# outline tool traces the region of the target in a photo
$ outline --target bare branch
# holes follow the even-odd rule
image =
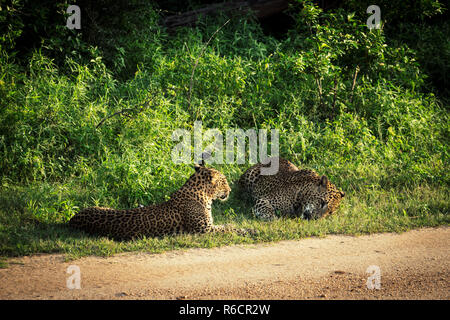
[[[194,73],[197,66],[201,57],[202,57],[208,45],[212,39],[224,26],[230,22],[230,19],[228,19],[225,23],[214,32],[202,49],[202,50],[199,57],[197,59],[193,68],[190,80],[189,92],[188,101],[188,108],[190,111],[191,105],[191,97],[194,79]]]
[[[96,125],[96,129],[100,127],[105,121],[115,116],[123,114],[131,118],[131,116],[127,113],[133,113],[138,114],[148,107],[149,103],[149,101],[144,104],[145,105],[140,106],[140,110],[139,108],[125,108],[110,115],[104,118]]]

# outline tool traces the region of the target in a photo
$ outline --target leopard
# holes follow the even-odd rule
[[[241,235],[247,234],[244,229],[238,229],[230,225],[214,225],[211,206],[214,200],[226,201],[230,193],[231,189],[224,174],[215,169],[206,167],[204,162],[194,165],[195,172],[191,175],[181,188],[171,194],[168,200],[162,203],[122,210],[102,207],[90,207],[77,212],[69,221],[69,226],[88,233],[120,240],[125,240],[146,237],[160,237],[171,234],[190,233],[235,232]]]
[[[320,175],[312,169],[300,169],[290,161],[278,156],[279,169],[276,174],[266,175],[261,175],[261,168],[269,166],[266,164],[258,163],[247,169],[238,180],[238,184],[244,193],[250,196],[250,198],[254,203],[252,210],[255,217],[262,220],[270,221],[280,217],[296,217],[307,220],[313,220],[323,218],[335,212],[345,195],[345,191],[341,191],[332,183],[331,183],[326,175]],[[269,158],[268,164],[277,159]]]

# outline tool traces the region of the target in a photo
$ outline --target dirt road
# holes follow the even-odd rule
[[[450,299],[450,226],[440,228],[415,230],[400,234],[379,234],[357,237],[333,236],[250,246],[235,246],[212,249],[194,249],[157,254],[123,254],[109,258],[89,257],[65,263],[63,255],[44,255],[11,259],[9,268],[0,270],[0,299]],[[78,266],[80,271],[80,289],[69,289],[66,284],[69,278],[69,286],[76,286],[76,274],[70,274],[66,272],[70,265]],[[369,283],[375,286],[379,280],[380,289],[367,289],[367,283],[370,276]]]

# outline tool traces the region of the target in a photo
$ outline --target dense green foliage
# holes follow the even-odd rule
[[[449,132],[448,105],[449,23],[428,21],[445,10],[438,1],[421,1],[423,17],[407,20],[415,14],[404,8],[391,8],[387,17],[399,19],[384,29],[370,31],[364,23],[368,16],[361,1],[349,1],[341,8],[325,12],[306,0],[289,9],[296,24],[281,38],[265,35],[258,21],[249,16],[234,17],[205,45],[213,33],[227,21],[228,17],[203,18],[197,26],[168,31],[158,23],[161,10],[145,1],[99,1],[94,5],[77,2],[83,10],[81,31],[65,28],[67,1],[47,1],[48,6],[38,6],[27,0],[15,0],[1,6],[0,75],[0,254],[9,255],[56,251],[72,252],[76,247],[84,247],[90,253],[109,253],[124,250],[160,250],[173,247],[274,240],[335,232],[355,233],[396,230],[418,226],[448,224],[449,198],[448,150]],[[280,220],[270,224],[254,221],[247,204],[234,195],[227,203],[214,206],[215,220],[253,226],[261,233],[252,240],[227,235],[183,236],[143,240],[120,245],[105,239],[88,240],[62,226],[79,208],[96,205],[124,208],[161,201],[180,186],[193,171],[190,165],[172,163],[172,131],[178,128],[192,129],[194,120],[202,120],[204,128],[269,128],[280,129],[280,154],[300,166],[312,168],[327,176],[348,195],[337,215],[321,221]],[[234,182],[249,165],[225,164],[217,167]],[[190,93],[191,74],[198,58]],[[126,108],[131,111],[106,118]]]

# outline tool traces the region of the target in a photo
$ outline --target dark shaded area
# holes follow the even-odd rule
[[[267,0],[233,1],[222,2],[207,0],[172,1],[120,0],[100,0],[95,2],[84,0],[61,0],[57,1],[45,0],[37,2],[32,0],[10,1],[2,1],[2,10],[0,14],[0,31],[4,35],[0,43],[20,65],[25,65],[33,50],[40,48],[56,62],[58,66],[63,67],[66,57],[72,57],[79,61],[89,61],[91,57],[89,46],[98,47],[108,67],[112,68],[120,78],[126,79],[136,71],[136,66],[140,63],[139,58],[143,54],[138,47],[130,45],[125,39],[139,38],[135,30],[158,21],[148,16],[148,7],[155,8],[163,20],[171,16],[175,17],[189,11],[217,7],[215,14],[223,14],[222,6],[231,6],[235,3],[242,3],[250,7],[273,2]],[[448,41],[444,33],[448,32],[448,24],[449,16],[447,8],[433,0],[416,2],[392,1],[383,0],[377,2],[382,12],[382,20],[385,24],[386,35],[393,41],[405,43],[418,53],[417,58],[428,77],[429,89],[446,99],[449,97],[449,64]],[[274,7],[269,6],[264,17],[259,19],[262,28],[265,34],[280,39],[284,38],[295,25],[295,21],[290,10],[279,12],[277,0]],[[366,9],[372,2],[349,0],[317,0],[313,2],[326,11],[341,9],[355,14],[363,18],[367,17]],[[82,30],[66,30],[65,23],[68,15],[65,10],[73,3],[81,8],[82,22]],[[292,0],[289,5],[301,11],[302,5]],[[236,10],[227,10],[226,14],[236,15]]]
[[[280,12],[282,13],[277,13],[268,17],[263,18],[259,19],[264,34],[270,36],[274,37],[278,39],[282,39],[286,37],[289,30],[292,29],[295,24],[294,18],[285,12]]]

